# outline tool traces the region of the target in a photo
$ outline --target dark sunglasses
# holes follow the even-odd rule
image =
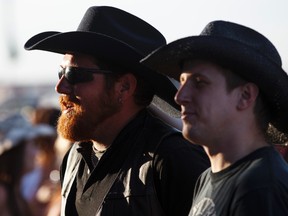
[[[93,74],[106,74],[113,73],[112,71],[97,69],[86,68],[78,67],[67,67],[65,68],[60,68],[58,74],[59,79],[61,79],[63,75],[67,81],[71,84],[74,85],[74,84],[88,82],[93,80]]]

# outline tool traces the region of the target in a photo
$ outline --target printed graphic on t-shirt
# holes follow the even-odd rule
[[[195,205],[192,208],[189,214],[189,216],[216,216],[215,207],[215,205],[212,199],[208,198],[205,198],[203,199]]]

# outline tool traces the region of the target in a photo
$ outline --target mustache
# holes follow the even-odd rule
[[[75,104],[79,105],[80,103],[80,101],[75,97],[70,96],[66,95],[65,96],[63,95],[59,97],[59,102],[61,106],[67,106]]]

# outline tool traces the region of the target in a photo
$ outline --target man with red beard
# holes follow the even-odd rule
[[[62,196],[62,215],[119,215],[123,216],[136,215],[170,215],[176,216],[187,215],[191,206],[194,187],[197,178],[209,165],[206,155],[199,146],[191,145],[184,140],[180,132],[154,116],[147,108],[152,102],[154,106],[161,106],[165,112],[177,114],[180,108],[174,101],[174,96],[177,90],[171,80],[166,77],[147,68],[139,63],[142,58],[156,48],[166,44],[166,40],[158,30],[139,18],[122,10],[111,7],[103,6],[89,8],[76,31],[63,33],[57,32],[43,32],[29,39],[25,45],[25,49],[30,50],[39,49],[64,54],[63,60],[60,65],[59,78],[56,89],[59,94],[62,113],[58,123],[58,132],[68,139],[75,143],[63,159],[61,170]]]

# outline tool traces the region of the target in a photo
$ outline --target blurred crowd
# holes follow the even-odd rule
[[[67,150],[70,145],[70,143],[57,135],[56,127],[58,117],[60,112],[57,108],[51,107],[37,107],[27,114],[14,113],[6,117],[1,119],[0,124],[0,216],[16,215],[19,216],[23,215],[28,216],[55,216],[60,215],[60,190],[59,171],[60,165],[63,155]]]

